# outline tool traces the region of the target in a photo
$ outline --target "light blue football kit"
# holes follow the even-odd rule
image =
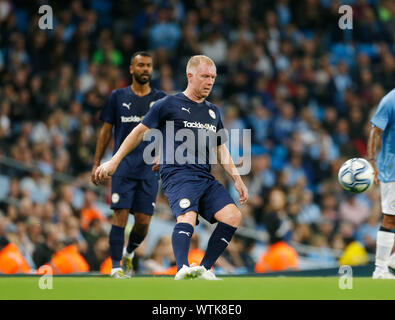
[[[382,147],[376,163],[378,171],[379,171],[378,178],[380,182],[381,200],[382,212],[391,215],[395,215],[395,88],[382,98],[382,99],[374,116],[371,121],[371,124],[383,130],[382,137]]]
[[[371,123],[375,126],[383,130],[382,139],[382,147],[376,163],[379,172],[378,179],[383,182],[395,182],[395,88],[386,95],[381,100],[375,115],[371,120]]]

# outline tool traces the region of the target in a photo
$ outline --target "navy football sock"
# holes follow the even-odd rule
[[[129,254],[133,252],[141,243],[145,238],[145,235],[143,236],[137,234],[132,231],[131,230],[129,237],[129,239],[128,244],[126,249]]]
[[[222,222],[218,222],[217,226],[209,239],[205,255],[202,260],[201,265],[205,267],[208,271],[212,267],[218,258],[224,251],[228,245],[232,238],[237,228],[231,226]]]
[[[188,223],[177,223],[173,230],[172,239],[172,245],[174,254],[176,261],[177,267],[177,271],[181,269],[183,265],[189,266],[188,261],[188,256],[191,238],[194,231],[194,229],[192,225]]]
[[[114,225],[113,224],[110,232],[109,239],[109,240],[112,264],[112,268],[119,268],[120,266],[120,262],[122,258],[122,254],[124,242],[124,228]]]

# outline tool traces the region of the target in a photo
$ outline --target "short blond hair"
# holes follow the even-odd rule
[[[197,67],[203,62],[209,64],[215,65],[214,61],[210,58],[204,55],[194,55],[196,56],[192,56],[189,60],[186,67],[186,74],[191,73],[192,73],[192,70],[196,70]]]

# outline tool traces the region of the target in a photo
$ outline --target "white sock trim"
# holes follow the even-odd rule
[[[395,237],[395,233],[391,232],[382,231],[378,231],[377,236],[377,245],[388,247],[393,247]]]
[[[131,252],[133,253],[128,253],[126,246],[123,251],[123,256],[127,257],[128,258],[133,258],[134,256],[134,251]]]
[[[377,234],[376,247],[376,266],[387,268],[388,263],[390,258],[392,249],[394,244],[395,234],[391,232],[380,231],[379,230]]]

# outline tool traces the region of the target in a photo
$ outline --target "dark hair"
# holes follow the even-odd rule
[[[132,55],[130,60],[130,64],[132,64],[135,57],[139,55],[141,56],[150,57],[152,60],[152,56],[149,52],[145,51],[138,51],[136,52]]]

